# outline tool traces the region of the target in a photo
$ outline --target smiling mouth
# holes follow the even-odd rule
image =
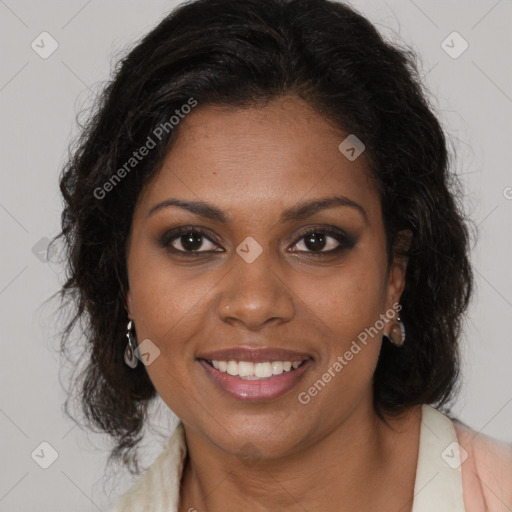
[[[280,375],[293,372],[304,364],[308,359],[300,361],[269,361],[259,362],[228,360],[216,360],[202,359],[209,365],[220,372],[236,377],[242,380],[268,380]]]

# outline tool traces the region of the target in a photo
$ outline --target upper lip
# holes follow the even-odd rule
[[[308,354],[280,348],[257,348],[233,347],[226,349],[213,351],[200,354],[197,358],[207,360],[228,361],[232,360],[239,361],[247,361],[256,363],[260,362],[275,361],[280,361],[301,362],[312,357]]]

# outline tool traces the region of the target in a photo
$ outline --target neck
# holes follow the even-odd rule
[[[243,460],[218,448],[206,439],[185,428],[188,454],[182,478],[181,510],[193,509],[211,512],[234,510],[270,511],[283,508],[287,510],[331,510],[335,502],[339,511],[350,512],[373,508],[381,510],[410,510],[415,478],[421,417],[421,406],[416,406],[398,418],[390,419],[387,425],[375,414],[370,396],[351,412],[347,418],[293,454],[277,459]]]

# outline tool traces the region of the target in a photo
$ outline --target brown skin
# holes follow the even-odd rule
[[[346,352],[358,335],[401,299],[407,261],[395,258],[388,272],[380,198],[368,175],[368,164],[364,153],[352,163],[341,154],[337,147],[346,136],[296,97],[285,97],[258,108],[232,109],[208,106],[198,107],[181,122],[180,134],[157,176],[143,189],[135,209],[128,251],[128,307],[140,341],[148,338],[160,348],[160,356],[146,369],[159,395],[184,423],[189,456],[183,472],[180,511],[272,510],[311,511],[340,510],[347,512],[372,509],[405,512],[411,509],[421,420],[420,406],[412,408],[388,426],[378,419],[372,406],[372,378],[379,355],[382,333],[389,333],[394,324],[390,322],[305,406],[298,401],[298,393],[306,390]],[[235,346],[288,348],[310,354],[315,362],[295,389],[275,399],[254,403],[234,399],[215,385],[195,358],[201,353]],[[190,225],[206,228],[213,243],[205,237],[199,251],[221,250],[196,259],[173,253],[156,242],[168,229]],[[344,195],[364,207],[367,219],[355,208],[341,205],[325,209],[304,220],[279,223],[280,212],[302,201],[335,195]],[[309,227],[338,227],[356,238],[355,245],[335,255],[315,257],[311,252],[325,252],[341,244],[327,232],[326,245],[311,249],[302,237]],[[206,219],[173,205],[148,216],[151,207],[171,197],[211,202],[231,217],[227,224]],[[249,264],[234,250],[249,235],[263,247],[262,255]],[[257,453],[247,461],[239,455],[248,442]],[[171,244],[178,250],[187,250],[177,237]]]

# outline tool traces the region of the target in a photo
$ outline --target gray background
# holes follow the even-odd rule
[[[0,510],[106,511],[132,480],[122,472],[107,481],[103,472],[109,440],[101,435],[84,433],[61,413],[65,396],[59,381],[58,321],[42,303],[58,289],[61,269],[43,259],[46,240],[58,232],[61,205],[57,180],[71,138],[76,132],[75,115],[87,106],[108,76],[116,55],[154,26],[177,2],[110,0],[46,1],[0,0],[0,43],[3,63],[0,68],[1,150],[0,223],[2,235],[0,270],[1,353],[0,445],[2,460],[0,479]],[[512,2],[508,0],[450,1],[356,0],[351,3],[374,22],[392,41],[401,38],[419,53],[423,77],[458,157],[452,167],[462,178],[466,195],[466,208],[481,232],[473,256],[478,286],[463,338],[463,383],[455,414],[476,430],[510,443],[512,439],[512,347],[509,321],[512,315],[512,277],[510,266],[512,243],[512,175],[510,164],[512,101],[512,74],[510,55],[512,48]],[[174,420],[160,401],[155,408],[155,430],[147,433],[144,444],[147,464],[157,455]],[[469,48],[456,59],[447,54],[441,43],[455,30],[468,42]],[[46,30],[60,45],[52,55],[44,60],[30,46]],[[30,455],[46,440],[59,456],[48,469],[42,469]],[[453,37],[446,42],[457,52],[462,43]]]

